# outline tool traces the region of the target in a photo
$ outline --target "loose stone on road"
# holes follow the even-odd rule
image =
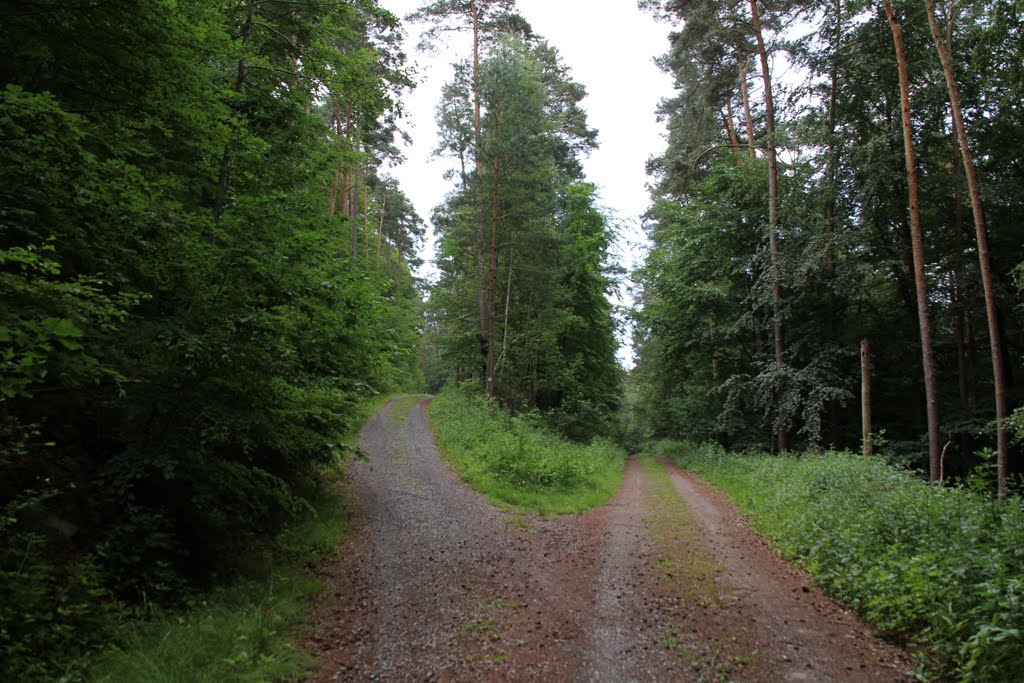
[[[313,681],[785,681],[901,681],[911,662],[903,652],[875,639],[865,625],[819,592],[804,575],[779,561],[725,501],[695,477],[668,465],[629,459],[621,489],[613,501],[587,514],[546,520],[498,510],[460,481],[436,449],[427,415],[428,398],[389,401],[363,429],[360,445],[370,458],[350,466],[347,496],[352,510],[349,536],[338,557],[308,647],[321,662]],[[666,516],[656,467],[664,467],[673,488],[692,512],[693,533],[684,537],[664,531],[676,529],[676,518]],[[687,566],[717,567],[712,582],[721,599],[695,601],[672,574]],[[724,661],[733,652],[747,653]]]

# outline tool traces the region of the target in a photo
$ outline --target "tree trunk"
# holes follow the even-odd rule
[[[766,115],[767,153],[769,168],[769,236],[773,292],[773,320],[775,363],[780,370],[785,364],[782,318],[781,313],[782,290],[779,263],[778,220],[778,170],[775,133],[774,106],[770,68],[762,30],[757,0],[750,0],[753,25],[762,71]],[[781,417],[777,426],[778,451],[783,452],[788,450],[786,427]],[[781,383],[779,388],[780,398],[786,387]]]
[[[871,358],[870,343],[868,339],[864,339],[861,343],[860,355],[861,361],[861,397],[862,419],[862,433],[863,455],[870,457],[873,453],[871,398]]]
[[[931,328],[928,309],[928,300],[922,230],[920,221],[918,183],[911,116],[908,73],[905,54],[902,27],[896,19],[890,0],[882,0],[894,42],[900,85],[901,109],[908,191],[908,199],[914,275],[921,345],[927,416],[929,452],[929,481],[935,481],[939,478],[940,456],[937,393]]]
[[[933,40],[941,61],[949,95],[953,122],[963,162],[963,168],[967,181],[976,232],[979,261],[985,298],[988,323],[995,395],[997,426],[997,461],[998,491],[1000,499],[1007,498],[1008,442],[1005,421],[1008,415],[1003,354],[1000,345],[1000,328],[996,308],[987,235],[977,176],[962,114],[959,91],[950,55],[951,46],[943,41],[935,15],[934,0],[924,0]]]
[[[748,144],[750,157],[752,160],[756,158],[756,141],[754,133],[753,119],[751,110],[748,85],[747,80],[748,76],[747,55],[743,55],[739,61],[740,75],[740,87],[741,95],[744,111],[745,124],[748,137]]]
[[[496,294],[498,235],[498,221],[499,162],[495,157],[493,164],[493,172],[491,206],[492,212],[486,299],[487,308],[486,349],[486,394],[490,397],[494,396],[494,373],[495,351],[494,316],[494,307]]]
[[[733,121],[733,111],[731,101],[727,101],[726,111],[721,113],[723,122],[724,129],[727,135],[735,157],[737,167],[741,167],[743,158],[741,150],[741,144],[735,129]]]
[[[490,319],[492,311],[488,308],[486,286],[485,245],[483,211],[480,196],[482,179],[481,138],[482,134],[480,88],[479,79],[481,34],[479,6],[477,0],[470,0],[473,40],[473,67],[472,84],[473,92],[475,180],[473,192],[476,235],[476,243],[475,247],[478,271],[480,275],[478,291],[479,321],[481,346],[485,355],[489,353],[488,330],[493,328],[493,323]],[[492,370],[491,361],[485,360],[484,375],[485,387],[490,386]]]

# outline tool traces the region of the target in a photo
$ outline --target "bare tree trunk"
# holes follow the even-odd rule
[[[727,107],[725,112],[721,112],[724,129],[728,137],[736,161],[737,167],[741,166],[743,162],[743,158],[741,150],[741,144],[735,129],[733,121],[733,111],[731,101],[727,101]]]
[[[862,419],[862,433],[863,455],[868,456],[873,455],[871,388],[871,356],[870,343],[868,339],[864,339],[861,343],[860,355],[861,361],[861,397]]]
[[[752,160],[756,158],[756,141],[754,133],[753,118],[750,104],[748,84],[747,80],[748,74],[747,55],[743,55],[739,61],[740,77],[740,87],[741,95],[744,111],[745,124],[748,137],[748,141],[749,153]]]
[[[332,217],[336,214],[337,198],[339,190],[339,185],[343,180],[343,176],[340,165],[335,171],[331,185],[328,208],[328,216]],[[335,130],[339,145],[343,134],[341,115],[340,101],[336,99],[334,116]]]
[[[382,199],[378,226],[377,237],[376,254],[375,271],[379,272],[380,268],[381,252],[384,225],[386,213],[387,197],[387,191],[382,189]]]
[[[766,113],[767,153],[769,168],[769,238],[773,291],[773,318],[775,363],[780,370],[784,365],[784,346],[781,307],[782,296],[781,275],[779,267],[778,216],[778,169],[775,133],[774,103],[769,62],[761,25],[760,16],[756,0],[750,0],[753,26],[761,64]],[[780,418],[777,428],[778,450],[782,452],[788,450],[788,435],[784,421]],[[780,395],[784,390],[784,385],[780,385]]]
[[[909,83],[902,28],[896,18],[890,0],[882,0],[893,37],[900,83],[901,109],[907,179],[913,264],[921,344],[927,415],[929,452],[929,481],[936,481],[939,475],[940,457],[938,412],[935,363],[932,345],[932,335],[928,309],[927,283],[924,272],[925,264],[922,232],[920,219],[917,175],[910,104]]]
[[[997,428],[997,456],[998,490],[1000,499],[1007,498],[1008,444],[1005,420],[1009,416],[1005,385],[1005,372],[1003,355],[1000,345],[1000,332],[996,306],[987,235],[976,170],[970,149],[962,113],[959,91],[950,55],[951,45],[943,41],[935,14],[934,0],[924,0],[932,36],[941,61],[949,95],[953,122],[963,162],[963,168],[967,181],[976,232],[979,261],[985,298],[989,332],[996,406]]]
[[[486,286],[485,245],[483,211],[480,194],[482,179],[481,139],[482,135],[480,87],[479,81],[481,34],[479,6],[477,0],[470,0],[473,40],[473,75],[474,139],[475,179],[473,194],[476,235],[476,243],[475,247],[480,283],[478,289],[478,297],[480,338],[485,354],[489,354],[488,330],[493,328],[493,323],[490,319],[493,312],[488,308]],[[485,387],[490,384],[493,369],[490,365],[490,361],[485,360],[484,377]]]
[[[358,237],[360,221],[361,206],[360,195],[362,180],[362,159],[358,158],[361,154],[361,143],[358,139],[357,134],[357,165],[355,170],[354,187],[354,194],[351,235],[351,249],[353,264],[358,256]]]
[[[493,169],[491,207],[492,211],[491,222],[491,230],[486,298],[487,311],[486,344],[486,380],[485,387],[487,396],[494,396],[494,369],[495,355],[494,316],[493,311],[496,298],[497,261],[498,241],[498,201],[499,179],[499,163],[495,157]]]

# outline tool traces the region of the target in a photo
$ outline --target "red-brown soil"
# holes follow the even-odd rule
[[[867,627],[820,593],[807,577],[780,561],[720,496],[691,475],[667,465],[672,484],[693,511],[688,523],[696,528],[683,544],[650,531],[664,522],[650,475],[635,458],[629,461],[620,491],[612,502],[585,515],[548,520],[496,509],[452,474],[435,447],[426,412],[427,399],[422,399],[403,417],[390,402],[365,426],[360,443],[370,460],[351,465],[347,492],[351,507],[350,537],[341,550],[308,647],[321,663],[313,681],[881,681],[901,681],[911,662],[903,652],[875,639]],[[670,574],[688,566],[715,566],[715,576],[700,585],[704,600],[681,594]],[[737,652],[750,654],[723,666],[721,660]]]

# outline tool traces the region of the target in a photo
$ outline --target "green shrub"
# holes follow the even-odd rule
[[[800,561],[824,587],[878,626],[882,633],[913,644],[933,672],[966,681],[1006,681],[1008,672],[1024,672],[1024,502],[1016,498],[1002,504],[978,487],[937,488],[924,483],[908,471],[892,467],[881,460],[843,453],[781,457],[725,454],[719,447],[688,444],[662,444],[660,449],[725,490],[786,555]]]
[[[536,412],[512,416],[483,397],[450,387],[440,393],[431,404],[431,413],[439,446],[466,482],[498,501],[550,514],[582,511],[607,501],[617,489],[624,462],[624,451],[609,440],[597,438],[588,446],[561,437],[544,428]]]

